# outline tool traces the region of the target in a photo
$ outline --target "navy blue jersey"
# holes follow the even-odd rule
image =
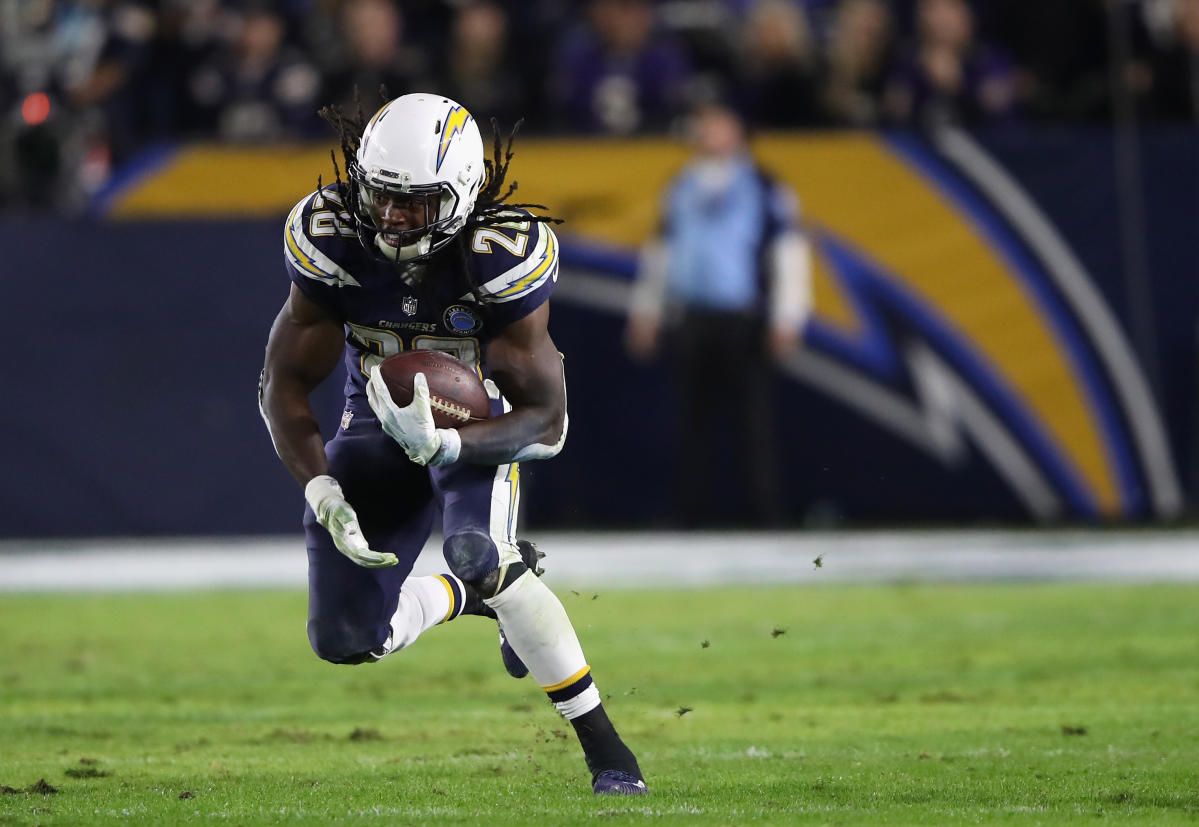
[[[489,375],[485,361],[487,343],[507,326],[524,317],[548,300],[558,277],[558,241],[547,224],[527,221],[528,214],[514,209],[511,223],[468,231],[466,261],[453,247],[424,262],[404,267],[377,258],[362,246],[346,214],[338,188],[330,185],[304,198],[290,211],[285,230],[285,261],[289,278],[306,297],[346,324],[346,409],[370,414],[364,391],[370,368],[383,358],[405,350],[427,349],[444,351],[476,367],[484,379]]]

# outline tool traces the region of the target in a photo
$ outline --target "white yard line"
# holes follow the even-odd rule
[[[613,586],[655,588],[711,586],[723,583],[818,585],[822,583],[961,580],[1052,580],[1199,581],[1199,531],[1103,531],[868,531],[776,533],[553,533],[531,535],[548,554],[546,581],[567,586]],[[303,587],[306,582],[306,560],[301,536],[279,538],[79,540],[6,541],[0,544],[0,592],[169,590],[221,587]],[[445,570],[436,543],[429,544],[416,566],[418,574]]]

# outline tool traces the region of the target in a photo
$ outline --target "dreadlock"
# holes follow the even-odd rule
[[[470,269],[467,236],[472,234],[464,231],[484,227],[497,227],[519,220],[534,223],[562,223],[563,219],[528,211],[548,209],[543,205],[532,203],[510,203],[508,199],[516,192],[519,183],[506,181],[513,156],[513,144],[524,119],[518,120],[505,140],[496,119],[492,117],[493,145],[491,158],[483,158],[485,179],[463,231],[458,233],[452,245],[457,249],[463,286],[474,298],[481,309],[486,310],[487,301]],[[340,105],[323,106],[318,113],[337,133],[344,166],[349,176],[349,167],[354,163],[368,119],[364,112],[359,94],[355,87],[352,112],[347,113]],[[331,152],[335,179],[346,200],[345,206],[352,221],[356,222],[360,196],[356,187],[343,185],[335,150]],[[379,93],[384,105],[392,100],[385,87],[380,87]],[[318,176],[318,190],[322,184]]]
[[[344,166],[349,177],[349,168],[354,162],[367,123],[358,89],[354,87],[353,112],[348,114],[340,105],[327,105],[318,110],[318,115],[335,130],[338,136]],[[335,150],[330,151],[336,183],[346,201],[345,205],[352,221],[356,221],[358,198],[357,188],[343,184]],[[380,95],[386,104],[390,99],[384,87],[380,87]],[[318,175],[318,191],[323,183]]]
[[[517,121],[507,138],[506,142],[502,139],[498,121],[492,117],[491,122],[493,134],[493,158],[484,160],[485,182],[479,193],[470,220],[477,226],[493,226],[512,221],[512,211],[520,209],[529,210],[547,210],[544,205],[532,203],[509,203],[508,199],[517,191],[518,183],[513,181],[504,189],[510,165],[514,156],[513,145],[524,119]],[[523,219],[536,223],[562,223],[563,219],[531,213]]]

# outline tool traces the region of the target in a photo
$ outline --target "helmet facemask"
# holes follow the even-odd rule
[[[423,185],[381,182],[378,176],[367,177],[356,163],[348,169],[351,180],[351,207],[360,239],[368,249],[389,261],[412,261],[427,257],[447,245],[461,228],[462,218],[455,216],[460,196],[451,184],[445,182]],[[404,215],[403,227],[396,227],[398,214]]]

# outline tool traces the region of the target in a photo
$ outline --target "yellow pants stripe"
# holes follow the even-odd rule
[[[547,692],[552,692],[561,690],[569,686],[582,678],[589,673],[590,667],[586,664],[583,668],[566,679],[553,685],[543,686],[542,689]]]
[[[438,623],[443,623],[449,621],[454,615],[456,608],[454,590],[446,578],[441,575],[433,575],[440,581],[446,589],[449,599],[449,608],[444,618]]]

